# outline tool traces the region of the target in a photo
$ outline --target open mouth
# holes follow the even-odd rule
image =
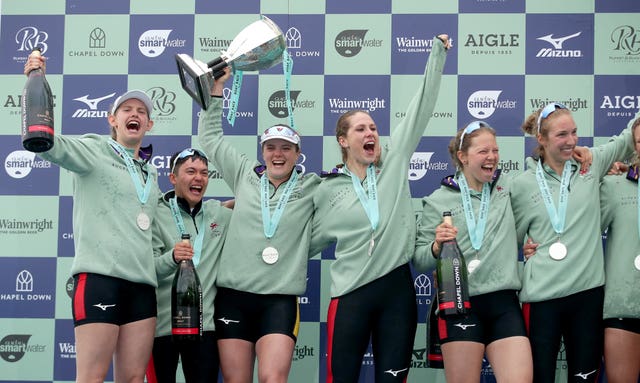
[[[203,188],[201,185],[191,185],[189,189],[191,193],[198,194],[198,195],[202,194]]]
[[[140,123],[137,121],[131,121],[127,123],[126,127],[128,131],[137,132],[140,130]]]
[[[366,154],[371,155],[375,154],[375,142],[373,141],[369,141],[364,144],[363,148]]]

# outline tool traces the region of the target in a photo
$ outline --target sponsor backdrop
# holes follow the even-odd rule
[[[154,145],[153,165],[159,169],[162,190],[168,190],[168,159],[174,151],[197,143],[195,136],[199,109],[180,87],[173,55],[184,52],[206,62],[218,56],[242,28],[266,14],[283,29],[294,64],[291,86],[296,126],[305,138],[300,166],[313,173],[332,168],[340,159],[333,131],[338,115],[349,108],[369,109],[385,137],[401,120],[431,50],[430,38],[439,33],[448,33],[452,40],[438,102],[408,170],[416,210],[420,208],[420,198],[437,188],[440,179],[454,171],[445,146],[458,127],[480,118],[498,130],[503,172],[523,171],[523,159],[533,146],[533,139],[524,137],[518,127],[525,116],[551,100],[564,102],[574,113],[583,145],[599,144],[622,129],[640,104],[640,3],[636,0],[563,1],[485,0],[423,1],[409,0],[287,0],[238,0],[230,2],[199,0],[66,0],[5,0],[0,3],[0,99],[0,156],[4,163],[0,187],[0,381],[73,382],[75,350],[70,305],[70,264],[74,255],[71,219],[73,186],[69,172],[22,149],[19,134],[23,63],[33,47],[40,46],[48,58],[47,76],[54,93],[56,130],[60,134],[108,133],[106,118],[108,105],[127,88],[145,89],[153,99],[155,128],[145,141]],[[326,379],[326,313],[329,297],[329,265],[333,258],[330,250],[310,260],[307,292],[300,299],[302,324],[291,373],[291,382],[317,382]],[[288,123],[281,66],[259,73],[245,73],[234,127],[224,122],[225,133],[239,150],[254,158],[258,155],[258,134],[273,123]],[[409,381],[445,381],[441,371],[425,368],[425,317],[435,291],[430,272],[414,274],[419,317]],[[211,167],[208,197],[225,199],[233,197],[215,169]],[[372,354],[368,351],[363,360],[361,382],[373,382]],[[567,376],[564,351],[558,356],[558,376]],[[485,362],[482,374],[485,382],[494,382],[491,367]],[[226,116],[231,80],[226,89],[225,112]]]

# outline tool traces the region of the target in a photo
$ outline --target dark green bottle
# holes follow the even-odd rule
[[[199,278],[193,263],[191,260],[182,260],[179,264],[173,280],[171,294],[172,334],[175,340],[179,341],[184,340],[197,340],[202,334],[203,329],[202,306],[202,291]],[[190,242],[190,234],[182,234],[182,240]]]
[[[444,368],[443,357],[441,349],[441,344],[438,329],[438,304],[437,297],[434,296],[434,300],[431,304],[430,310],[428,314],[426,322],[428,326],[426,334],[427,334],[426,343],[426,354],[427,352],[426,363],[427,367],[431,368],[442,369]]]
[[[454,239],[443,243],[438,259],[437,266],[438,291],[439,311],[440,315],[447,316],[463,316],[468,314],[471,307],[469,299],[467,276],[467,266],[463,255],[458,246],[457,241]],[[443,212],[443,221],[453,225],[450,211]]]
[[[54,102],[52,93],[42,68],[38,68],[29,72],[27,81],[23,89],[21,101],[21,134],[23,147],[27,150],[33,152],[42,152],[50,150],[54,143],[54,119],[53,108]],[[34,49],[31,55],[40,56],[41,52],[39,47]]]

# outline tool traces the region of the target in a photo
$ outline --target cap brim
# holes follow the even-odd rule
[[[152,102],[148,95],[144,91],[138,90],[131,90],[126,92],[117,98],[113,106],[111,113],[114,114],[119,107],[123,103],[128,100],[133,99],[137,99],[141,101],[146,107],[149,115],[153,112],[153,107]]]

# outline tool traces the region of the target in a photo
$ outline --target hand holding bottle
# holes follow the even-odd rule
[[[173,257],[175,262],[178,263],[184,260],[189,260],[193,258],[193,247],[189,241],[180,241],[175,244],[173,251]]]
[[[43,72],[46,73],[46,58],[39,53],[34,51],[28,57],[25,63],[24,68],[24,73],[27,77],[31,71],[37,69],[42,69]]]
[[[458,231],[458,228],[447,222],[443,222],[437,226],[435,230],[435,238],[434,242],[432,246],[432,251],[434,256],[438,256],[442,247],[442,243],[450,241],[456,239]]]

